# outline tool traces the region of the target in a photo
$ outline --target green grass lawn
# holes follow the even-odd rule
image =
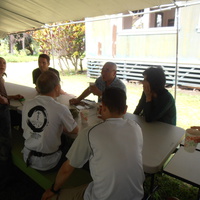
[[[185,129],[189,128],[191,126],[196,125],[200,125],[200,91],[196,90],[197,91],[191,90],[183,90],[178,88],[177,91],[176,103],[177,113],[177,126],[181,127]],[[7,78],[4,80],[10,82],[29,86],[34,87],[36,86],[32,82],[32,70],[38,67],[37,61],[31,61],[33,62],[21,63],[8,63],[6,73],[7,71]],[[76,75],[64,75],[66,76],[61,75],[61,85],[64,90],[69,93],[73,94],[77,96],[81,94],[81,92],[90,84],[88,83],[96,80],[94,79],[88,78],[86,74],[78,74]],[[133,112],[139,100],[142,93],[142,85],[133,83],[126,83],[127,91],[127,98],[128,112]],[[87,98],[94,100],[97,100],[97,96],[91,95]],[[174,89],[169,87],[169,91],[174,95]],[[59,70],[59,68],[55,68]]]
[[[168,200],[169,197],[175,197],[180,199],[178,200],[197,200],[198,188],[194,187],[179,180],[171,177],[165,174],[158,173],[155,177],[155,186],[159,186],[158,187],[152,196],[152,200]],[[145,191],[147,192],[149,188],[150,181],[150,177],[147,177],[144,184]]]
[[[200,92],[196,90],[187,90],[177,89],[176,105],[177,111],[177,126],[181,127],[185,129],[186,129],[193,125],[199,125],[200,127]],[[95,81],[95,79],[89,78],[88,79],[87,75],[83,75],[79,74],[80,75],[72,75],[62,76],[62,88],[63,88],[68,92],[74,94],[78,96],[89,84],[89,82]],[[130,83],[126,83],[127,91],[127,98],[128,112],[132,113],[137,105],[142,93],[142,85],[140,84]],[[91,95],[87,98],[94,100],[97,100],[97,96]],[[174,88],[167,89],[171,92],[174,97]]]

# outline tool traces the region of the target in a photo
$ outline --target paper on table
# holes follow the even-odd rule
[[[15,100],[11,99],[10,101],[10,105],[15,108],[19,107],[23,105],[23,102],[19,101],[20,100]]]
[[[90,109],[95,107],[96,105],[95,101],[92,101],[84,99],[85,100],[82,100],[77,106],[76,104],[76,108],[80,110],[85,109]]]

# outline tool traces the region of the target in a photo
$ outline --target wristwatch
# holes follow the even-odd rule
[[[54,184],[56,183],[53,183],[50,189],[52,193],[53,192],[55,194],[59,194],[60,190],[61,189],[55,190],[54,189]]]

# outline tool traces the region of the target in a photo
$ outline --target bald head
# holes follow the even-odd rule
[[[111,62],[106,62],[103,67],[102,70],[101,74],[102,76],[103,81],[107,82],[109,86],[109,82],[110,83],[115,79],[116,75],[117,67],[115,63]]]
[[[111,62],[106,62],[103,67],[104,68],[109,68],[111,70],[115,70],[116,72],[117,68],[117,67],[115,63]]]

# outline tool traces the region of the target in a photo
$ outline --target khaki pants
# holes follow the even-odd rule
[[[86,185],[82,185],[77,187],[72,188],[68,188],[64,189],[61,190],[59,195],[55,195],[51,200],[85,200],[83,199],[84,193],[88,185],[87,183]]]

